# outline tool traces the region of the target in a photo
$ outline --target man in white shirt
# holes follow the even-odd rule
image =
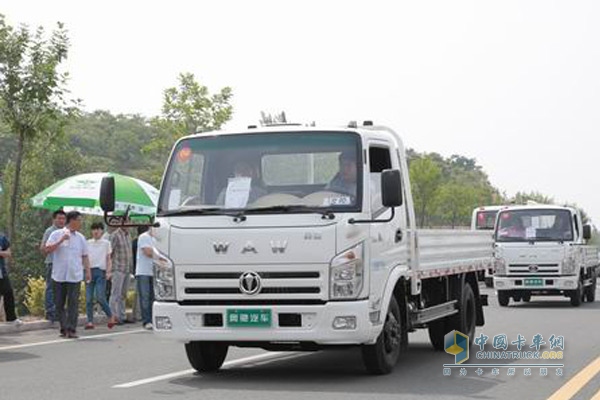
[[[153,330],[152,319],[152,307],[154,299],[153,278],[154,241],[152,234],[151,228],[143,226],[138,228],[138,242],[136,258],[137,258],[136,267],[136,276],[138,295],[140,301],[140,305],[142,317],[142,323],[145,329]]]
[[[50,236],[46,244],[46,252],[53,254],[53,261],[52,278],[55,283],[55,298],[57,317],[60,324],[60,331],[61,337],[77,339],[76,328],[77,324],[80,292],[80,284],[84,277],[84,267],[86,283],[91,280],[91,273],[88,252],[88,247],[86,239],[79,231],[81,227],[82,217],[78,211],[72,211],[67,214],[67,224],[65,228],[54,231]],[[67,308],[65,313],[65,304]]]
[[[89,257],[91,269],[91,281],[86,286],[86,306],[87,322],[84,329],[94,329],[93,316],[94,297],[108,318],[108,328],[111,329],[115,326],[117,322],[110,309],[106,296],[106,281],[111,279],[112,269],[112,263],[111,256],[112,250],[110,242],[103,238],[104,229],[104,225],[99,222],[91,224],[92,238],[88,242]]]

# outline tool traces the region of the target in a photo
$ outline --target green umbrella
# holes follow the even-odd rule
[[[159,193],[157,189],[142,180],[113,173],[90,173],[70,177],[56,183],[34,196],[31,200],[34,207],[55,210],[62,208],[66,211],[75,210],[86,214],[103,215],[99,201],[101,181],[104,177],[111,176],[115,178],[115,214],[124,213],[127,208],[134,215],[155,215]]]

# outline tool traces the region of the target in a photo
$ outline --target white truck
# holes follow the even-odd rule
[[[595,301],[595,295],[599,261],[597,247],[586,245],[587,241],[591,239],[591,226],[583,224],[579,211],[574,208],[549,205],[509,207],[499,212],[497,219],[495,234],[495,268],[494,283],[500,306],[507,306],[511,300],[529,302],[533,295],[545,296],[558,295],[569,297],[572,306],[579,306],[585,299],[589,302]]]
[[[365,121],[364,125],[327,129],[300,126],[250,127],[242,131],[204,133],[182,138],[175,145],[163,179],[154,229],[158,256],[155,262],[155,301],[153,309],[154,332],[159,336],[184,343],[189,362],[198,371],[211,372],[221,368],[230,346],[255,347],[271,350],[310,351],[340,346],[360,346],[367,371],[380,375],[391,372],[408,342],[408,332],[427,327],[434,348],[444,350],[444,336],[455,329],[473,338],[476,326],[483,326],[487,297],[480,295],[476,274],[493,263],[493,239],[488,232],[443,230],[417,230],[406,157],[401,139],[394,131]],[[107,179],[102,188],[102,204],[109,224],[126,223],[114,214],[114,181]]]
[[[472,214],[471,227],[472,230],[484,230],[493,233],[497,215],[499,211],[506,208],[506,206],[482,206],[474,209]],[[493,277],[494,273],[493,266],[480,273],[480,278],[479,280],[484,282],[486,286],[490,288],[493,287]]]

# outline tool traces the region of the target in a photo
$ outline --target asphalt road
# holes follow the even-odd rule
[[[524,368],[516,368],[516,376],[507,376],[508,368],[501,368],[499,376],[492,376],[490,368],[485,368],[479,377],[475,368],[466,368],[467,376],[461,376],[458,368],[452,370],[452,376],[443,376],[443,365],[453,363],[452,355],[432,351],[425,330],[410,334],[410,346],[393,373],[387,376],[375,377],[364,374],[359,350],[330,351],[313,353],[270,353],[254,349],[231,349],[224,370],[214,375],[200,375],[192,372],[184,354],[183,345],[157,339],[153,334],[133,325],[111,331],[103,327],[90,333],[81,331],[82,338],[75,341],[59,339],[55,331],[42,331],[0,336],[0,400],[60,399],[65,400],[86,398],[91,399],[123,398],[130,399],[272,399],[433,399],[547,399],[556,393],[552,399],[600,399],[600,301],[572,309],[567,299],[551,298],[499,308],[492,291],[486,290],[492,303],[486,309],[486,326],[476,331],[490,337],[486,350],[491,350],[492,336],[505,333],[510,340],[516,340],[518,333],[525,337],[529,346],[534,335],[541,334],[546,342],[552,334],[565,337],[564,359],[549,362],[564,364],[563,376],[557,376],[555,369],[548,369],[548,376],[540,376],[538,368],[532,368],[532,376],[524,376]],[[476,360],[473,348],[469,363],[484,362]],[[523,361],[507,361],[516,365]]]

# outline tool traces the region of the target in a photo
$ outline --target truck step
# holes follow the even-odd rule
[[[411,320],[413,326],[420,326],[439,319],[456,314],[458,312],[457,308],[457,302],[458,301],[454,300],[449,302],[444,303],[427,308],[414,311],[411,314]]]

